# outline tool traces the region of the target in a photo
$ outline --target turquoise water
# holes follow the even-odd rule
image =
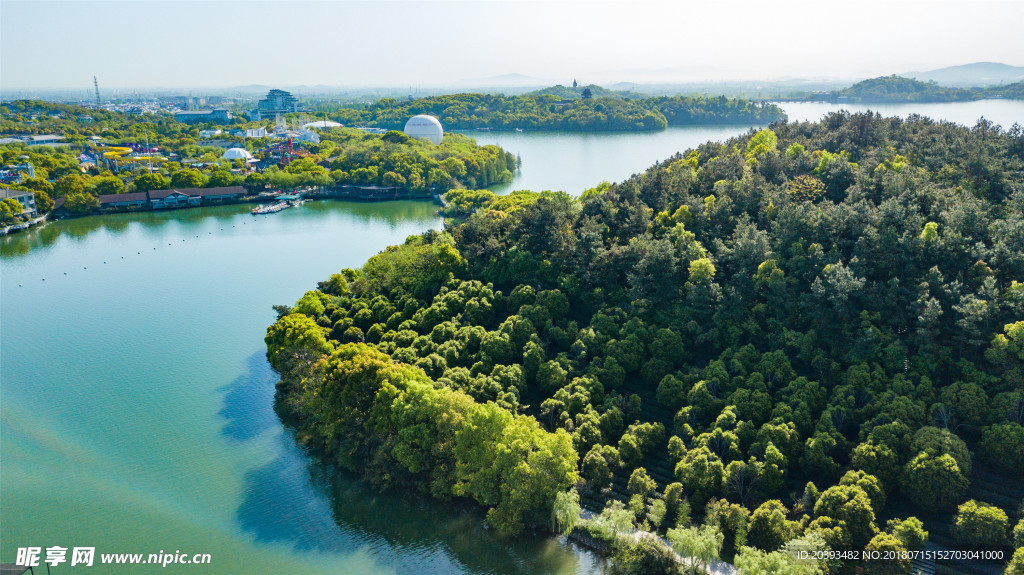
[[[407,235],[442,226],[430,202],[364,204],[323,201],[268,216],[252,217],[242,205],[163,213],[123,214],[55,222],[35,231],[0,239],[2,366],[0,500],[0,561],[14,561],[18,546],[95,546],[98,553],[211,553],[213,566],[94,567],[91,572],[338,573],[439,573],[586,572],[593,568],[591,557],[548,535],[501,540],[487,529],[480,511],[400,493],[382,493],[323,467],[302,452],[271,410],[275,377],[265,360],[262,336],[275,316],[271,304],[291,302],[341,267],[357,266],[387,245],[402,242]]]

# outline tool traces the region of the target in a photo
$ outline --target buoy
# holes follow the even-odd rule
[[[121,259],[124,259],[124,256],[121,256]]]
[[[67,271],[66,273],[65,271],[63,275],[67,275]]]

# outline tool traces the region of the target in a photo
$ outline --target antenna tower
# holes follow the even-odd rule
[[[98,86],[98,81],[96,76],[94,76],[94,85],[96,97],[96,103],[98,107],[100,104],[100,98]]]

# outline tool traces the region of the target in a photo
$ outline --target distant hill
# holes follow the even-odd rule
[[[808,96],[807,100],[843,101],[875,103],[926,102],[944,102],[971,101],[989,98],[1024,99],[1024,82],[983,88],[959,88],[942,86],[934,82],[924,82],[914,79],[894,75],[865,80],[840,90]]]
[[[1024,67],[992,62],[979,62],[969,64],[954,66],[923,72],[907,72],[904,76],[923,81],[932,81],[944,86],[957,87],[985,87],[1009,84],[1024,81]]]
[[[581,85],[575,87],[558,85],[534,91],[526,95],[554,95],[566,99],[573,99],[582,98],[583,91],[589,88],[593,98],[639,99],[648,98],[649,95],[631,91],[617,90],[612,90],[593,84],[585,86]]]

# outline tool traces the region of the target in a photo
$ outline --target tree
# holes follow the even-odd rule
[[[842,485],[831,487],[823,492],[814,507],[814,512],[817,517],[825,516],[844,523],[852,544],[855,548],[859,548],[866,544],[877,532],[877,528],[874,523],[875,516],[870,499],[863,489],[855,485]]]
[[[1024,547],[1017,548],[1008,564],[1004,575],[1024,575]]]
[[[91,181],[94,191],[98,195],[120,194],[125,192],[125,185],[121,178],[114,176],[104,176],[95,178]]]
[[[194,168],[188,168],[177,172],[171,177],[170,184],[173,188],[200,188],[205,185],[206,179],[200,171]]]
[[[584,457],[582,461],[581,472],[582,477],[590,484],[592,488],[604,488],[610,484],[612,477],[612,469],[607,460],[604,451],[605,447],[600,445],[594,445]]]
[[[754,159],[767,153],[776,151],[778,139],[774,131],[769,128],[765,128],[757,132],[748,142],[746,156],[749,159]]]
[[[923,523],[915,517],[910,517],[904,520],[892,519],[887,524],[888,532],[899,540],[906,549],[911,550],[921,550],[925,548],[929,536],[928,532],[924,530]]]
[[[874,574],[889,575],[902,575],[911,573],[911,561],[905,553],[907,550],[899,539],[889,534],[883,532],[874,536],[865,548],[865,552],[877,552],[877,556],[873,554],[864,562],[866,572]]]
[[[685,559],[689,559],[689,573],[705,573],[710,562],[719,558],[724,536],[716,527],[706,525],[699,528],[693,527],[676,528],[668,530],[667,537],[673,549]]]
[[[262,174],[254,171],[246,176],[243,182],[244,187],[251,192],[263,190],[266,186],[268,181],[267,177]]]
[[[577,525],[581,522],[581,516],[582,510],[578,493],[575,488],[565,492],[560,492],[556,495],[552,509],[551,527],[553,531],[569,536]]]
[[[960,505],[954,520],[954,532],[958,540],[965,545],[988,547],[1001,547],[1006,545],[1009,525],[1006,513],[998,507],[972,499]]]
[[[76,192],[66,197],[64,208],[70,213],[76,215],[86,215],[92,213],[100,207],[100,201],[94,196],[87,192]]]
[[[979,447],[979,455],[989,464],[1008,473],[1018,472],[1024,468],[1024,426],[1014,422],[1008,422],[987,427],[982,431],[982,437]]]
[[[86,193],[87,188],[85,179],[75,173],[60,177],[53,186],[53,192],[55,197],[66,197]]]
[[[675,475],[677,479],[691,495],[692,500],[701,504],[720,492],[724,467],[720,459],[705,447],[701,447],[689,450],[686,455],[677,465],[675,469]]]
[[[168,189],[170,185],[170,181],[165,177],[158,173],[147,173],[136,177],[133,181],[136,192],[147,192],[153,190]]]
[[[933,511],[953,508],[963,499],[969,484],[953,456],[946,454],[935,457],[926,452],[921,452],[905,466],[902,478],[902,492],[916,505],[924,510]]]
[[[225,170],[214,170],[209,173],[209,176],[205,186],[212,188],[219,187],[226,187],[236,185],[237,182],[237,178],[229,172]]]
[[[886,495],[883,487],[876,477],[860,470],[855,471],[851,470],[846,473],[840,480],[840,485],[854,485],[860,487],[868,496],[871,502],[872,508],[876,514],[881,513],[885,506],[886,500]]]
[[[826,548],[823,540],[819,537],[813,535],[802,537],[786,543],[782,550],[770,552],[766,552],[750,547],[741,547],[733,562],[741,575],[816,575],[824,571],[817,558]]]
[[[18,201],[12,198],[8,198],[0,201],[0,222],[6,223],[10,223],[14,221],[16,217],[21,215],[24,209]]]
[[[786,519],[787,509],[779,500],[769,500],[762,504],[752,513],[748,530],[748,542],[757,548],[767,551],[774,551],[778,549],[795,534],[795,526]]]
[[[611,573],[615,575],[675,575],[682,572],[681,567],[671,550],[661,543],[660,539],[642,537],[633,543],[623,544],[618,547],[612,556],[612,564]]]
[[[807,175],[802,175],[796,177],[787,184],[787,193],[793,198],[798,201],[804,201],[815,202],[824,194],[825,186],[823,182],[817,178]]]
[[[631,494],[646,496],[656,489],[657,485],[655,481],[649,477],[646,471],[642,466],[633,471],[629,479],[627,487],[627,491]]]
[[[892,489],[896,486],[899,475],[898,459],[895,452],[886,445],[868,441],[858,445],[851,454],[851,463],[852,467],[879,478],[882,482],[886,489]]]
[[[590,526],[601,538],[616,543],[621,536],[633,532],[635,515],[623,505],[621,501],[611,500],[598,516],[591,520]]]

